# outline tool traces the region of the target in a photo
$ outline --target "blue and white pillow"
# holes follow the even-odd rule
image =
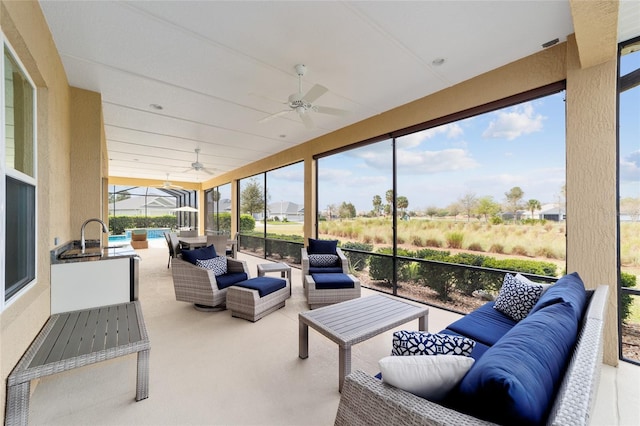
[[[474,340],[465,337],[446,334],[432,334],[427,332],[402,330],[393,333],[392,351],[390,355],[398,355],[402,356],[415,355],[452,355],[469,356],[471,353],[476,343]]]
[[[525,318],[539,299],[543,291],[543,286],[532,282],[527,282],[518,279],[514,276],[510,274],[505,274],[504,281],[494,305],[494,309],[499,311],[510,317],[515,321],[519,321]]]
[[[309,254],[309,262],[311,267],[330,267],[339,266],[339,258],[337,255],[329,254]]]
[[[226,256],[218,256],[213,258],[207,259],[200,259],[196,260],[196,266],[206,269],[212,270],[214,272],[215,276],[219,276],[227,273],[227,260]]]

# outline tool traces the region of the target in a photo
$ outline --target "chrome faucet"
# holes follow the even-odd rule
[[[108,234],[108,229],[105,223],[101,220],[97,218],[90,218],[83,223],[81,229],[81,252],[85,254],[85,229],[86,225],[90,222],[97,222],[101,224],[102,226],[102,230],[103,232]]]

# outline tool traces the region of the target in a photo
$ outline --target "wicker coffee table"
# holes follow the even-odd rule
[[[344,379],[351,371],[351,346],[364,341],[383,332],[415,319],[419,319],[419,330],[423,331],[427,330],[429,309],[425,306],[421,306],[413,304],[381,294],[355,299],[320,308],[315,310],[299,313],[299,357],[303,359],[308,358],[308,330],[309,326],[339,345],[339,390],[342,390]]]

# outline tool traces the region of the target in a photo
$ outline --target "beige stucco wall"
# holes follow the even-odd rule
[[[0,1],[0,28],[37,87],[37,238],[37,273],[36,284],[6,306],[0,314],[0,372],[3,384],[0,388],[0,412],[4,413],[6,393],[6,378],[50,314],[50,270],[49,251],[55,246],[54,237],[61,243],[79,237],[79,226],[71,222],[72,209],[86,209],[99,215],[102,204],[101,177],[107,177],[106,158],[101,158],[95,169],[86,168],[82,171],[75,167],[91,156],[72,156],[72,126],[76,135],[83,135],[76,140],[87,141],[97,148],[97,153],[107,153],[99,94],[74,90],[76,100],[81,101],[81,107],[91,109],[83,112],[73,106],[71,93],[62,63],[39,5],[36,1]],[[74,181],[89,181],[97,183],[97,191],[75,199],[72,183],[72,169],[75,169]],[[82,117],[74,116],[82,112]]]

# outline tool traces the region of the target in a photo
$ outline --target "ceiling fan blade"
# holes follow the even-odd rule
[[[214,171],[208,169],[204,167],[202,167],[198,170],[201,170],[205,172],[210,175],[214,175],[215,174]]]
[[[315,127],[313,122],[308,113],[306,111],[304,112],[299,112],[299,114],[298,114],[306,128],[308,129],[312,129]]]
[[[349,111],[337,108],[322,106],[313,106],[313,110],[319,113],[342,116],[349,114]]]
[[[273,114],[267,116],[259,120],[258,123],[262,123],[267,122],[273,119],[284,115],[287,113],[291,112],[291,109],[287,109],[289,110],[283,110]]]
[[[329,90],[325,87],[321,85],[317,84],[315,84],[303,97],[304,100],[310,103],[311,103]]]

